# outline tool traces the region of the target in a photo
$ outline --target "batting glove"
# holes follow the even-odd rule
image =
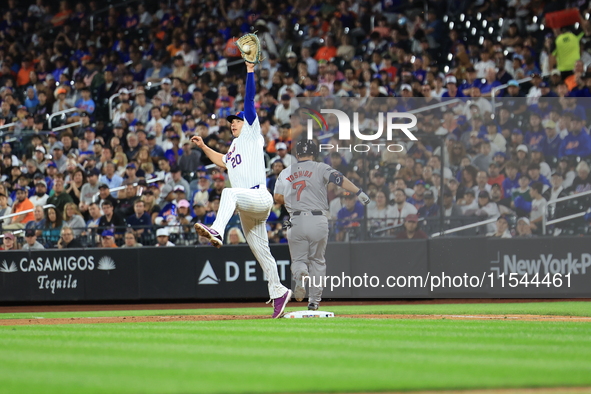
[[[361,189],[359,189],[359,191],[355,194],[357,195],[359,200],[365,205],[368,205],[370,201],[370,199],[368,195]]]

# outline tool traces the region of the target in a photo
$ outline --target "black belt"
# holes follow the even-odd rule
[[[322,211],[310,211],[311,214],[315,216],[322,216],[324,215]],[[298,216],[302,214],[304,212],[300,211],[295,211],[293,214],[293,216]]]
[[[250,188],[251,189],[259,189],[260,187],[260,185],[257,185]]]

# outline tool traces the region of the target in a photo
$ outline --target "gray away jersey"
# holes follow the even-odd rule
[[[274,193],[283,195],[286,208],[291,215],[295,211],[306,211],[321,210],[325,212],[329,210],[327,194],[327,185],[329,181],[330,174],[336,170],[324,163],[312,161],[303,161],[290,166],[282,171],[277,179]]]

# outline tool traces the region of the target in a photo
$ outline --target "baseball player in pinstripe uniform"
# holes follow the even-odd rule
[[[330,181],[350,192],[355,193],[363,204],[367,205],[370,201],[368,196],[341,173],[327,164],[314,161],[319,149],[313,141],[300,140],[296,146],[296,154],[299,162],[283,170],[278,177],[275,187],[274,196],[276,202],[284,204],[290,215],[291,227],[288,231],[288,240],[292,263],[291,267],[292,275],[296,284],[294,295],[297,301],[302,301],[306,295],[304,277],[315,278],[313,284],[321,283],[321,279],[326,275],[325,254],[329,232],[328,222],[329,208],[327,193],[327,186]],[[309,290],[308,305],[308,310],[317,310],[321,299],[323,287],[319,286],[310,286]]]
[[[284,309],[291,298],[292,292],[280,283],[276,261],[269,250],[266,222],[273,204],[273,199],[266,187],[266,174],[264,158],[264,141],[254,103],[255,91],[254,64],[246,62],[247,72],[244,111],[227,117],[234,139],[226,155],[222,154],[208,147],[199,136],[192,137],[191,141],[201,148],[213,163],[227,169],[232,188],[223,189],[220,201],[220,205],[216,219],[211,228],[199,223],[194,225],[198,234],[207,238],[216,249],[222,246],[224,233],[227,224],[237,208],[239,213],[244,234],[253,253],[268,278],[268,289],[274,308],[273,319],[284,316]]]

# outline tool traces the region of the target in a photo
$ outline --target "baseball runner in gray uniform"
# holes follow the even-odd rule
[[[320,302],[323,290],[323,286],[310,286],[321,283],[322,279],[326,274],[325,253],[329,232],[328,219],[329,205],[327,195],[327,185],[331,182],[350,192],[355,193],[363,204],[367,205],[370,201],[369,196],[338,171],[326,164],[314,161],[319,149],[313,141],[301,140],[296,146],[297,163],[283,170],[277,179],[274,192],[275,202],[284,204],[290,215],[291,228],[288,229],[287,235],[292,262],[291,267],[292,275],[296,284],[294,295],[297,301],[302,301],[306,295],[305,282],[309,282],[308,310],[317,310]]]

